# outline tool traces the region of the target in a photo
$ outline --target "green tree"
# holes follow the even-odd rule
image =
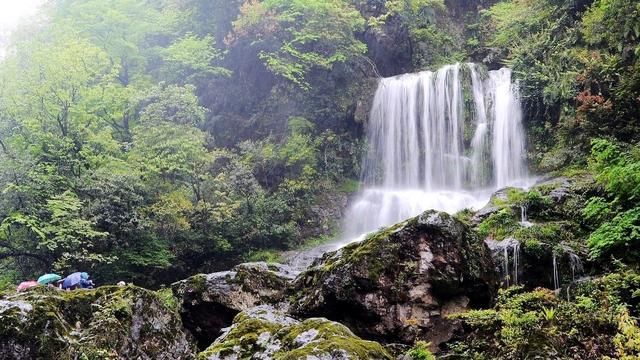
[[[355,33],[362,30],[365,22],[357,10],[342,0],[321,1],[317,0],[266,0],[262,1],[248,1],[242,7],[240,17],[234,23],[234,29],[228,41],[233,44],[249,42],[260,49],[259,57],[272,72],[285,78],[304,89],[308,89],[310,85],[307,79],[308,72],[316,69],[331,70],[334,64],[346,62],[366,51],[366,45],[356,38]]]

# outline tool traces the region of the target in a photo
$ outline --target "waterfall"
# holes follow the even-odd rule
[[[496,263],[500,265],[497,270],[502,280],[502,285],[506,287],[519,284],[520,262],[520,242],[512,237],[501,241],[489,240],[485,240],[485,242],[491,251]]]
[[[374,99],[367,130],[368,148],[363,165],[363,189],[347,213],[345,236],[354,237],[403,220],[428,209],[434,209],[451,213],[466,208],[479,208],[487,202],[492,191],[504,186],[520,184],[527,176],[524,161],[524,137],[521,123],[522,119],[517,87],[512,81],[510,69],[483,72],[474,64],[447,65],[435,72],[422,72],[381,79]]]
[[[522,180],[525,173],[524,164],[522,160],[524,149],[524,138],[521,124],[522,116],[517,87],[511,81],[511,73],[509,69],[504,68],[497,71],[490,72],[490,79],[489,83],[492,87],[490,93],[494,102],[493,156],[494,171],[496,186],[500,188],[511,184],[515,181]]]

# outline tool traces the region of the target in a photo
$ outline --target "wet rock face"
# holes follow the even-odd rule
[[[489,204],[474,214],[470,221],[483,236],[493,251],[495,264],[500,275],[502,286],[518,284],[531,289],[541,287],[555,288],[569,284],[588,271],[590,266],[583,240],[593,231],[575,219],[582,219],[584,207],[591,196],[602,196],[602,190],[591,174],[578,173],[572,175],[542,179],[529,189],[505,188],[494,193]]]
[[[190,336],[183,330],[181,321],[177,313],[171,309],[153,292],[135,287],[107,287],[97,289],[69,292],[46,288],[37,288],[21,294],[11,295],[0,301],[0,359],[7,359],[168,359],[190,359],[195,357],[195,345]]]
[[[286,307],[285,291],[296,275],[287,265],[259,263],[248,263],[236,266],[232,271],[197,275],[182,281],[172,284],[172,290],[179,302],[181,315],[185,326],[196,338],[201,349],[206,348],[220,335],[221,329],[230,326],[234,317],[240,312],[259,305],[268,304],[281,308]]]
[[[411,343],[417,339],[427,339],[436,345],[448,339],[456,326],[456,322],[445,318],[448,313],[463,310],[470,306],[482,306],[489,305],[496,289],[496,276],[490,254],[484,243],[461,222],[446,214],[428,210],[419,216],[370,236],[362,242],[350,245],[336,252],[328,253],[297,279],[294,285],[294,296],[291,312],[300,316],[324,316],[347,325],[361,336],[385,341]]]
[[[295,320],[284,313],[269,306],[260,306],[243,312],[237,315],[232,326],[226,329],[223,334],[207,349],[198,356],[199,360],[268,359],[365,360],[383,360],[392,359],[380,344],[363,340],[354,335],[347,327],[323,318],[314,318],[301,321]]]

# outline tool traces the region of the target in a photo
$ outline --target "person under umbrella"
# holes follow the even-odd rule
[[[29,281],[25,281],[19,284],[17,288],[17,292],[22,292],[27,290],[31,288],[39,286],[39,284],[37,281],[33,280]]]
[[[42,285],[46,285],[53,284],[62,279],[63,278],[59,275],[51,273],[52,274],[46,274],[39,277],[37,282]]]
[[[84,288],[89,289],[94,287],[93,281],[89,280],[89,275],[85,272],[75,272],[66,277],[63,282],[62,287],[64,289],[72,290],[79,288]]]

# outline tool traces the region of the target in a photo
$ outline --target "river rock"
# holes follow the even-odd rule
[[[456,326],[456,321],[447,319],[446,315],[475,306],[489,306],[497,286],[495,270],[487,246],[466,225],[447,214],[429,210],[418,216],[369,236],[363,241],[326,254],[295,281],[291,313],[302,317],[321,316],[346,324],[360,336],[383,341],[411,343],[418,339],[430,340],[434,346],[448,339]]]
[[[94,290],[63,291],[51,288],[39,287],[26,292],[7,296],[0,300],[0,359],[6,359],[191,359],[195,357],[196,347],[190,335],[184,331],[179,315],[154,292],[133,286],[121,287],[104,286]]]
[[[172,284],[172,290],[179,302],[181,315],[185,326],[196,338],[200,347],[205,348],[211,344],[220,334],[222,328],[228,327],[239,312],[264,304],[273,305],[280,308],[287,308],[285,292],[296,273],[288,265],[259,263],[238,264],[232,271],[196,275],[184,280]]]
[[[313,318],[299,321],[270,306],[261,306],[239,313],[235,318],[232,326],[224,330],[223,334],[207,349],[197,357],[201,360],[275,359],[341,360],[388,360],[393,359],[379,343],[363,340],[357,337],[345,326],[328,320],[324,318]]]

